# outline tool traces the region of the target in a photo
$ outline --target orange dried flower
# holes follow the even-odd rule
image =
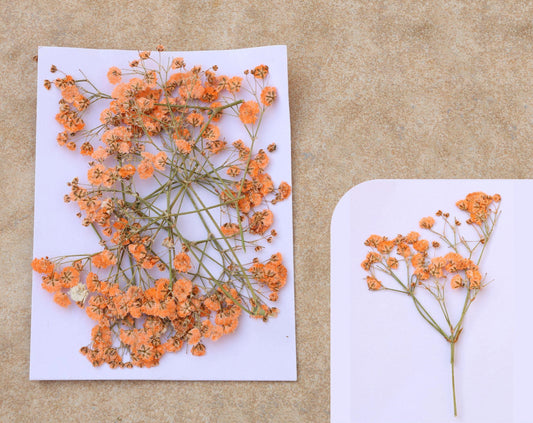
[[[467,270],[466,273],[467,280],[469,281],[469,285],[470,289],[481,289],[482,276],[480,272],[476,269],[471,269],[473,270]]]
[[[124,179],[128,179],[129,178],[135,174],[136,170],[134,166],[130,164],[126,164],[119,169],[119,176]]]
[[[262,210],[264,211],[257,212],[253,214],[250,220],[249,229],[250,233],[262,235],[269,229],[273,222],[273,217],[274,217],[273,213],[269,210]]]
[[[80,153],[83,155],[87,156],[91,156],[93,152],[93,146],[88,142],[84,142],[86,143],[83,143],[80,149]]]
[[[100,163],[98,163],[89,169],[88,174],[88,179],[91,184],[97,186],[102,184],[103,182],[106,169],[104,165]]]
[[[230,237],[240,232],[240,229],[238,225],[234,223],[226,223],[221,226],[221,231],[225,237]]]
[[[382,254],[390,254],[393,249],[395,245],[394,242],[386,239],[382,239],[377,246],[377,250]]]
[[[166,165],[167,159],[167,154],[163,151],[161,151],[156,154],[153,161],[154,163],[154,167],[159,170],[164,170]]]
[[[69,299],[68,295],[62,292],[56,292],[53,298],[54,302],[62,307],[68,307],[71,303],[70,299]]]
[[[187,279],[179,279],[174,283],[173,288],[173,294],[180,302],[184,302],[192,292],[193,288],[193,285],[191,281]]]
[[[371,290],[378,290],[382,288],[382,283],[374,277],[368,275],[366,279],[368,287]]]
[[[271,106],[276,99],[277,97],[277,91],[275,87],[265,87],[262,91],[260,97],[262,103],[266,106]]]
[[[229,176],[236,177],[241,173],[241,169],[237,166],[232,166],[228,168],[226,172]]]
[[[414,249],[419,252],[424,252],[428,250],[429,248],[429,242],[426,240],[421,240],[417,241],[412,244]]]
[[[173,264],[174,268],[180,272],[184,273],[189,271],[192,267],[190,258],[186,253],[182,252],[181,252],[174,257]]]
[[[419,233],[415,232],[410,232],[405,238],[405,242],[406,242],[409,244],[415,244],[418,240],[420,236]],[[416,247],[413,248],[417,249]]]
[[[221,109],[218,109],[223,106],[222,103],[218,102],[215,102],[211,103],[210,108],[208,111],[208,117],[210,117],[212,121],[216,122],[220,120],[222,116],[223,113]]]
[[[192,151],[192,147],[190,143],[183,139],[176,139],[175,142],[175,144],[179,152],[183,154],[188,154]]]
[[[424,229],[430,229],[434,226],[435,222],[435,220],[431,217],[424,217],[426,218],[422,218],[419,223],[420,227]]]
[[[91,156],[94,159],[101,162],[102,161],[104,161],[109,155],[106,150],[101,146],[100,146],[95,150],[94,150]]]
[[[220,311],[221,307],[220,303],[216,297],[217,296],[211,296],[213,297],[208,297],[204,302],[204,304],[209,310],[214,311]]]
[[[254,77],[260,79],[264,79],[267,75],[269,70],[268,66],[262,64],[254,68],[251,72]]]
[[[463,278],[460,276],[462,275],[454,275],[451,279],[450,284],[451,282],[451,286],[453,289],[457,289],[463,287],[464,287],[465,284]]]
[[[221,140],[216,140],[211,142],[207,143],[207,150],[208,150],[213,154],[217,154],[221,152],[225,147],[226,146],[226,142]]]
[[[194,127],[198,127],[202,125],[204,121],[204,116],[199,113],[194,112],[188,115],[186,120],[190,125]]]
[[[242,78],[240,77],[235,76],[235,77],[230,78],[227,84],[227,88],[229,92],[234,93],[236,93],[240,91],[242,83]]]
[[[372,235],[365,241],[364,245],[366,246],[370,246],[376,248],[378,244],[382,241],[382,237],[378,235]]]
[[[179,69],[185,67],[185,63],[183,58],[179,57],[172,59],[172,63],[171,65],[172,69]]]
[[[373,264],[378,263],[380,262],[382,258],[381,255],[375,252],[369,252],[366,257],[365,259],[361,264],[362,268],[368,271]]]
[[[399,264],[397,259],[393,257],[389,257],[387,260],[387,266],[388,266],[392,269],[397,269],[399,265]]]
[[[68,85],[61,90],[61,93],[63,98],[66,102],[71,103],[75,101],[75,99],[79,98],[81,95],[77,86],[73,85]]]
[[[199,329],[195,327],[189,331],[188,338],[188,344],[190,345],[194,345],[198,343],[201,339],[201,333]]]
[[[78,284],[79,280],[79,271],[75,268],[71,266],[68,266],[63,269],[59,275],[59,280],[61,284],[64,288],[70,288]]]
[[[48,275],[52,273],[54,269],[54,264],[47,258],[39,258],[41,259],[34,258],[31,264],[33,270],[39,273]]]
[[[291,192],[291,187],[288,183],[284,182],[283,182],[279,185],[278,190],[278,195],[276,196],[276,200],[281,201],[286,199],[290,196]]]
[[[115,256],[114,256],[112,252],[106,249],[99,253],[94,255],[91,259],[92,264],[96,267],[99,268],[106,268],[115,264],[117,260]]]
[[[401,243],[401,244],[397,246],[397,253],[407,259],[407,258],[411,256],[412,253],[410,248],[408,244],[404,243]]]
[[[203,138],[210,141],[214,141],[218,139],[220,136],[220,131],[218,127],[214,125],[209,124],[205,129],[203,133],[202,134]]]
[[[191,351],[192,355],[197,356],[201,356],[205,355],[206,351],[206,350],[205,346],[201,343],[198,343],[191,348]]]
[[[114,66],[109,69],[109,70],[107,74],[108,81],[112,84],[117,84],[121,81],[122,77],[122,73],[120,69]]]
[[[254,124],[256,123],[259,111],[259,105],[254,101],[248,101],[243,103],[242,103],[239,109],[239,117],[241,121],[245,124]]]
[[[137,171],[141,179],[147,179],[151,177],[153,175],[154,171],[154,167],[151,160],[147,159],[145,159],[141,161],[141,162],[138,166]]]
[[[41,287],[47,291],[51,293],[53,293],[61,290],[62,286],[59,280],[59,274],[56,272],[52,272],[51,274],[45,275],[42,276],[42,280]]]

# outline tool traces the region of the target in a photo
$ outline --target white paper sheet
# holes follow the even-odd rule
[[[292,201],[288,199],[274,206],[276,219],[274,227],[280,235],[265,253],[281,252],[289,275],[286,286],[280,291],[280,299],[276,305],[280,310],[279,316],[266,323],[243,316],[236,332],[217,341],[208,343],[206,356],[196,357],[184,351],[166,354],[158,366],[152,368],[112,369],[105,365],[95,369],[79,351],[80,347],[89,344],[91,329],[95,322],[74,305],[65,310],[52,302],[52,295],[42,289],[40,275],[33,274],[30,380],[65,379],[151,379],[174,380],[296,380],[296,368],[292,220]],[[40,47],[39,52],[36,159],[34,257],[57,256],[99,250],[96,237],[90,228],[84,228],[76,216],[76,204],[63,204],[63,196],[70,191],[65,184],[76,176],[85,177],[88,167],[83,157],[57,145],[55,137],[62,129],[55,119],[58,108],[59,92],[55,90],[47,91],[43,86],[44,79],[52,80],[58,75],[48,72],[52,64],[76,76],[80,68],[96,86],[112,89],[105,75],[111,66],[128,67],[128,63],[138,57],[138,52],[130,51],[45,47]],[[263,121],[257,148],[264,148],[274,141],[278,150],[273,154],[268,169],[275,182],[287,181],[291,185],[291,152],[286,46],[273,46],[239,50],[191,52],[163,52],[164,57],[184,57],[188,66],[201,65],[205,68],[218,64],[220,74],[241,75],[243,70],[262,64],[269,65],[269,84],[278,88],[278,98]]]
[[[533,421],[533,413],[527,397],[533,372],[530,357],[532,346],[531,335],[532,310],[530,303],[533,290],[528,243],[533,232],[528,220],[532,209],[533,180],[379,180],[362,183],[351,190],[339,201],[332,220],[331,235],[331,422],[388,423],[443,423],[454,422],[477,423],[513,423]],[[397,293],[369,290],[364,279],[367,273],[360,266],[369,248],[362,244],[371,234],[394,236],[414,230],[424,234],[418,227],[419,218],[433,215],[439,208],[459,217],[465,214],[454,205],[456,201],[475,191],[502,194],[501,215],[481,265],[482,273],[487,273],[492,283],[481,291],[467,314],[463,333],[456,346],[456,379],[458,418],[453,417],[449,344],[420,317],[410,302]]]

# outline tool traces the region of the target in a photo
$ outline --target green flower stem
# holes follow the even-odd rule
[[[233,103],[213,108],[214,107],[194,105],[188,104],[182,105],[166,103],[155,103],[156,106],[164,106],[168,107],[172,109],[194,109],[212,111],[214,115],[215,115],[222,110],[240,104],[244,102],[244,100],[238,100]]]
[[[230,203],[228,204],[234,203],[237,215],[237,221],[239,226],[239,230],[241,235],[241,244],[244,252],[246,252],[246,248],[245,244],[241,219],[240,210],[238,203],[240,199],[245,198],[242,195],[242,189],[243,183],[240,184],[239,192],[233,195],[231,190],[226,183],[220,176],[210,161],[206,159],[206,161],[210,166],[212,170],[216,173],[217,179],[221,182],[224,187],[224,189],[232,199],[226,203]],[[240,181],[244,182],[246,174],[246,170]],[[247,171],[248,166],[247,164],[246,169]]]
[[[222,233],[220,228],[216,221],[209,211],[210,210],[206,210],[206,213],[209,217],[212,222],[218,230],[223,237],[236,262],[238,266],[241,270],[245,277],[244,283],[245,282],[254,300],[257,301],[259,300],[256,293],[254,288],[252,286],[243,266],[239,259],[234,250],[229,243],[227,239]],[[197,207],[196,202],[193,197],[190,193],[192,192],[202,207],[205,209],[205,205],[201,199],[198,195],[194,190],[187,190],[187,194],[189,198],[195,207]],[[208,231],[209,229],[207,224],[200,213],[199,215]],[[256,309],[258,306],[256,304]]]
[[[387,272],[408,292],[414,303],[417,310],[422,317],[436,330],[446,339],[448,339],[448,337],[438,324],[429,313],[423,306],[416,297],[414,293],[406,287],[396,275],[391,271]]]
[[[459,253],[456,245],[455,245],[445,236],[431,229],[428,230],[437,236],[443,241],[452,249],[455,251],[453,252]]]
[[[173,235],[172,227],[174,226],[173,219],[171,216],[172,212],[172,208],[175,201],[171,201],[171,196],[172,188],[171,177],[166,185],[168,185],[166,192],[166,202],[167,206],[165,219],[166,218],[169,237],[173,245],[174,240]],[[170,287],[174,285],[175,277],[173,264],[174,256],[174,248],[168,248],[169,264],[168,266],[169,274]]]
[[[133,264],[133,260],[131,254],[130,255],[128,250],[128,255],[127,253],[129,264],[130,262],[130,268],[132,269],[131,274],[131,278],[129,278],[130,283],[133,279],[135,285],[137,285],[137,282],[135,278],[135,272],[133,269],[134,268]],[[121,182],[122,199],[125,204],[127,200],[126,197],[124,181],[122,179]],[[119,165],[122,166],[122,160],[120,160]]]
[[[385,290],[395,292],[406,294],[406,295],[410,296],[410,293],[408,291],[400,290],[384,287],[382,288]]]
[[[223,282],[217,280],[205,264],[201,260],[200,262],[198,255],[194,251],[190,250],[191,253],[198,262],[201,267],[203,267],[206,272],[209,276],[211,281],[215,283],[222,291],[227,297],[231,299],[233,303],[247,313],[251,315],[255,315],[257,314],[249,310],[245,307],[234,297],[231,294],[228,290],[223,287]]]
[[[94,222],[90,222],[92,223],[90,225],[98,237],[100,241],[103,245],[103,246],[107,248],[105,242],[105,241],[101,235],[98,231],[95,225],[94,226]]]
[[[251,160],[253,148],[257,137],[257,132],[263,117],[264,111],[262,109],[259,117],[259,121],[256,127],[256,130],[254,134],[251,133],[246,125],[243,125],[248,133],[250,138],[251,144],[249,148],[249,153],[245,168],[243,174],[242,180],[244,181],[249,169],[249,165]],[[241,241],[244,251],[246,251],[244,239],[244,233],[242,229],[242,224],[241,222],[240,209],[237,202],[236,204],[237,216],[240,232],[241,237]],[[244,184],[241,183],[237,195],[238,197],[241,196]]]
[[[254,315],[258,315],[257,311],[251,311],[238,302],[235,298],[231,296],[229,292],[222,287],[222,283],[218,281],[205,265],[200,261],[198,255],[191,250],[190,250],[195,258],[208,273],[211,281],[215,282],[231,300],[239,306],[243,310],[249,314]],[[253,298],[257,301],[259,301],[243,267],[235,253],[228,242],[228,248],[233,254],[237,262],[237,264],[240,268],[245,279],[244,281],[246,284]],[[193,192],[201,203],[201,200],[196,192],[189,187],[186,191],[185,191],[193,203],[196,211],[203,222],[207,231],[209,228],[203,217],[199,212],[202,211],[207,211],[211,208],[207,208],[202,202],[202,208],[198,207],[191,195],[190,197],[189,191]],[[161,217],[157,217],[153,218],[139,211],[135,211],[139,216],[145,219],[150,219],[154,221],[167,218],[166,214]],[[153,203],[147,203],[141,196],[137,199],[149,209],[154,209]],[[180,238],[182,242],[190,247],[195,244],[183,238],[177,231],[176,233]],[[172,227],[169,227],[169,233],[174,234],[176,229]],[[210,213],[208,213],[209,217],[216,223],[216,222]],[[220,264],[215,259],[211,258],[215,263]],[[228,241],[221,233],[221,237]],[[179,212],[174,215],[179,216]],[[156,213],[160,211],[157,208]],[[259,313],[261,315],[260,310]]]
[[[451,343],[450,341],[451,353],[451,370],[452,386],[453,396],[454,412],[454,416],[457,417],[457,404],[456,400],[455,381],[454,371],[455,363],[455,342],[457,341],[452,341]]]

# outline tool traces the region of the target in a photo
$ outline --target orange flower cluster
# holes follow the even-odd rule
[[[87,315],[98,323],[92,330],[92,344],[81,349],[95,367],[107,362],[112,367],[150,367],[156,365],[165,353],[179,351],[184,343],[190,345],[192,355],[203,355],[206,349],[201,340],[208,339],[214,341],[236,330],[242,310],[238,305],[240,296],[236,290],[225,285],[217,289],[209,296],[201,293],[201,289],[188,279],[178,279],[172,286],[167,278],[156,279],[153,287],[143,290],[137,286],[130,286],[125,292],[118,284],[100,280],[97,274],[89,272],[84,283],[80,283],[80,271],[84,270],[80,262],[76,268],[68,266],[55,273],[53,263],[46,258],[32,260],[32,268],[43,275],[43,288],[55,293],[54,301],[65,308],[70,302],[67,289],[71,290],[70,297],[81,296],[77,304],[85,308]],[[112,331],[117,332],[123,348],[113,347]],[[129,350],[130,362],[123,362],[120,352],[125,347]],[[142,328],[138,328],[136,321],[143,321]]]
[[[74,263],[75,266],[67,266],[60,271],[56,271],[54,263],[47,258],[43,258],[39,259],[35,258],[31,263],[33,270],[41,274],[42,274],[42,288],[49,292],[54,294],[54,301],[65,308],[71,303],[67,294],[68,290],[76,286],[80,278],[79,267],[80,263],[78,262]]]
[[[255,262],[250,269],[252,276],[261,283],[266,285],[272,292],[269,298],[273,301],[277,301],[279,290],[286,284],[287,278],[287,270],[282,263],[282,257],[280,253],[273,255],[267,263],[263,263]]]
[[[405,236],[399,235],[390,240],[386,237],[371,235],[364,244],[372,249],[361,264],[364,270],[372,273],[367,279],[367,283],[370,290],[384,289],[383,283],[375,277],[374,272],[376,268],[386,273],[398,269],[400,260],[404,261],[416,279],[410,282],[413,288],[417,285],[424,285],[426,281],[449,280],[450,286],[454,289],[465,287],[471,290],[480,290],[483,286],[483,277],[479,270],[478,264],[473,260],[473,253],[478,246],[486,243],[491,230],[487,225],[493,225],[497,209],[490,207],[500,202],[501,198],[498,194],[491,196],[481,192],[469,193],[464,200],[460,200],[456,204],[459,209],[468,212],[470,216],[466,223],[472,225],[485,225],[482,237],[471,246],[461,237],[457,233],[460,223],[457,219],[452,223],[448,222],[449,214],[438,211],[435,216],[443,218],[446,224],[455,235],[455,239],[461,239],[460,244],[455,244],[443,233],[440,237],[453,251],[441,256],[430,253],[438,250],[441,246],[440,242],[420,238],[420,234],[414,231]],[[435,219],[429,216],[421,219],[419,223],[421,229],[432,230],[435,225]],[[466,253],[467,257],[459,253],[461,245]]]
[[[474,261],[455,252],[449,252],[443,256],[429,257],[430,244],[428,240],[419,239],[420,235],[416,232],[411,232],[407,236],[399,235],[392,240],[374,234],[365,241],[365,245],[378,250],[369,252],[361,265],[365,271],[369,271],[376,266],[380,266],[384,269],[396,270],[400,265],[397,256],[412,265],[412,272],[420,286],[429,279],[445,279],[451,276],[450,283],[452,288],[466,287],[470,289],[481,289],[483,279],[478,267]],[[381,282],[373,276],[367,276],[367,283],[370,290],[378,290],[384,288]],[[466,275],[463,280],[462,274]]]
[[[75,150],[75,143],[68,141],[69,137],[85,128],[85,123],[78,112],[86,110],[89,105],[89,101],[80,91],[74,80],[70,75],[63,78],[57,78],[54,82],[55,86],[61,90],[62,99],[59,102],[60,105],[59,112],[56,116],[56,120],[64,127],[64,131],[58,134],[57,140],[60,145],[66,145],[70,150]]]
[[[193,355],[205,355],[207,340],[214,341],[235,331],[242,313],[265,320],[277,314],[277,309],[266,304],[260,289],[269,290],[269,301],[275,301],[288,278],[280,252],[265,260],[256,259],[245,264],[243,251],[251,244],[257,252],[263,250],[262,240],[272,244],[276,235],[273,205],[290,197],[292,187],[284,181],[277,186],[266,170],[271,159],[264,149],[257,148],[259,129],[263,114],[274,105],[278,94],[276,88],[266,85],[269,73],[268,65],[260,65],[241,76],[216,75],[217,66],[203,71],[199,65],[187,70],[184,58],[174,58],[167,69],[147,52],[142,52],[126,72],[113,65],[106,76],[114,88],[110,94],[90,91],[93,84],[86,80],[75,81],[71,76],[56,79],[55,86],[61,90],[60,112],[55,119],[65,127],[58,137],[59,144],[74,150],[80,140],[80,153],[88,158],[87,184],[73,178],[65,202],[77,203],[83,226],[91,226],[98,235],[102,250],[77,257],[39,258],[32,262],[33,269],[42,275],[42,287],[54,295],[54,301],[64,307],[75,301],[97,323],[92,332],[92,342],[81,350],[95,367],[106,363],[112,367],[148,367],[157,365],[165,352],[175,352],[188,345]],[[242,125],[254,125],[247,143],[241,139],[227,143],[217,123],[235,116]],[[100,126],[86,130],[82,115],[90,104],[105,101],[105,107],[100,109]],[[187,217],[205,229],[205,235],[193,240],[186,235]],[[275,143],[268,146],[269,154],[276,150]]]
[[[457,417],[457,408],[454,371],[455,345],[463,331],[464,317],[479,291],[487,285],[484,275],[480,271],[479,266],[487,244],[494,230],[499,213],[500,194],[490,196],[482,192],[473,192],[455,204],[459,209],[468,213],[469,217],[465,222],[473,233],[467,236],[460,233],[461,223],[457,218],[450,220],[450,215],[439,210],[435,216],[441,219],[443,227],[439,233],[436,219],[430,216],[422,218],[419,222],[419,227],[434,235],[436,239],[432,241],[422,238],[418,232],[413,231],[405,235],[398,235],[392,239],[378,235],[370,235],[363,244],[370,248],[361,266],[368,274],[365,279],[370,291],[389,291],[405,294],[413,301],[416,310],[424,320],[450,344],[454,413]],[[448,307],[445,292],[450,287],[457,291],[455,295],[464,294],[464,303],[461,314],[455,319]],[[419,287],[424,290],[438,305],[442,314],[440,318],[431,314],[418,296]],[[438,254],[442,243],[449,248],[448,253]],[[385,279],[378,277],[378,273],[382,275],[390,282],[385,283]],[[407,279],[400,276],[407,274]]]
[[[457,202],[457,207],[462,210],[466,211],[470,214],[470,218],[466,223],[480,225],[486,221],[490,213],[491,204],[500,202],[501,198],[499,194],[495,194],[494,196],[490,196],[482,192],[469,193],[466,198]]]

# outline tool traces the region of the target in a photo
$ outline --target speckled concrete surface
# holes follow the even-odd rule
[[[0,422],[66,421],[101,422],[184,421],[213,422],[324,422],[329,420],[329,220],[338,199],[354,184],[373,178],[533,178],[531,143],[533,132],[533,3],[521,1],[300,1],[296,2],[212,1],[93,1],[91,9],[79,1],[59,2],[47,0],[10,2],[3,0],[0,18],[1,87],[0,116],[0,178],[2,257],[0,261],[1,312],[0,341]],[[135,49],[151,49],[161,42],[170,50],[224,49],[275,44],[288,45],[292,125],[298,365],[299,379],[297,383],[65,382],[29,382],[30,282],[29,264],[32,253],[36,66],[31,59],[40,45]]]

